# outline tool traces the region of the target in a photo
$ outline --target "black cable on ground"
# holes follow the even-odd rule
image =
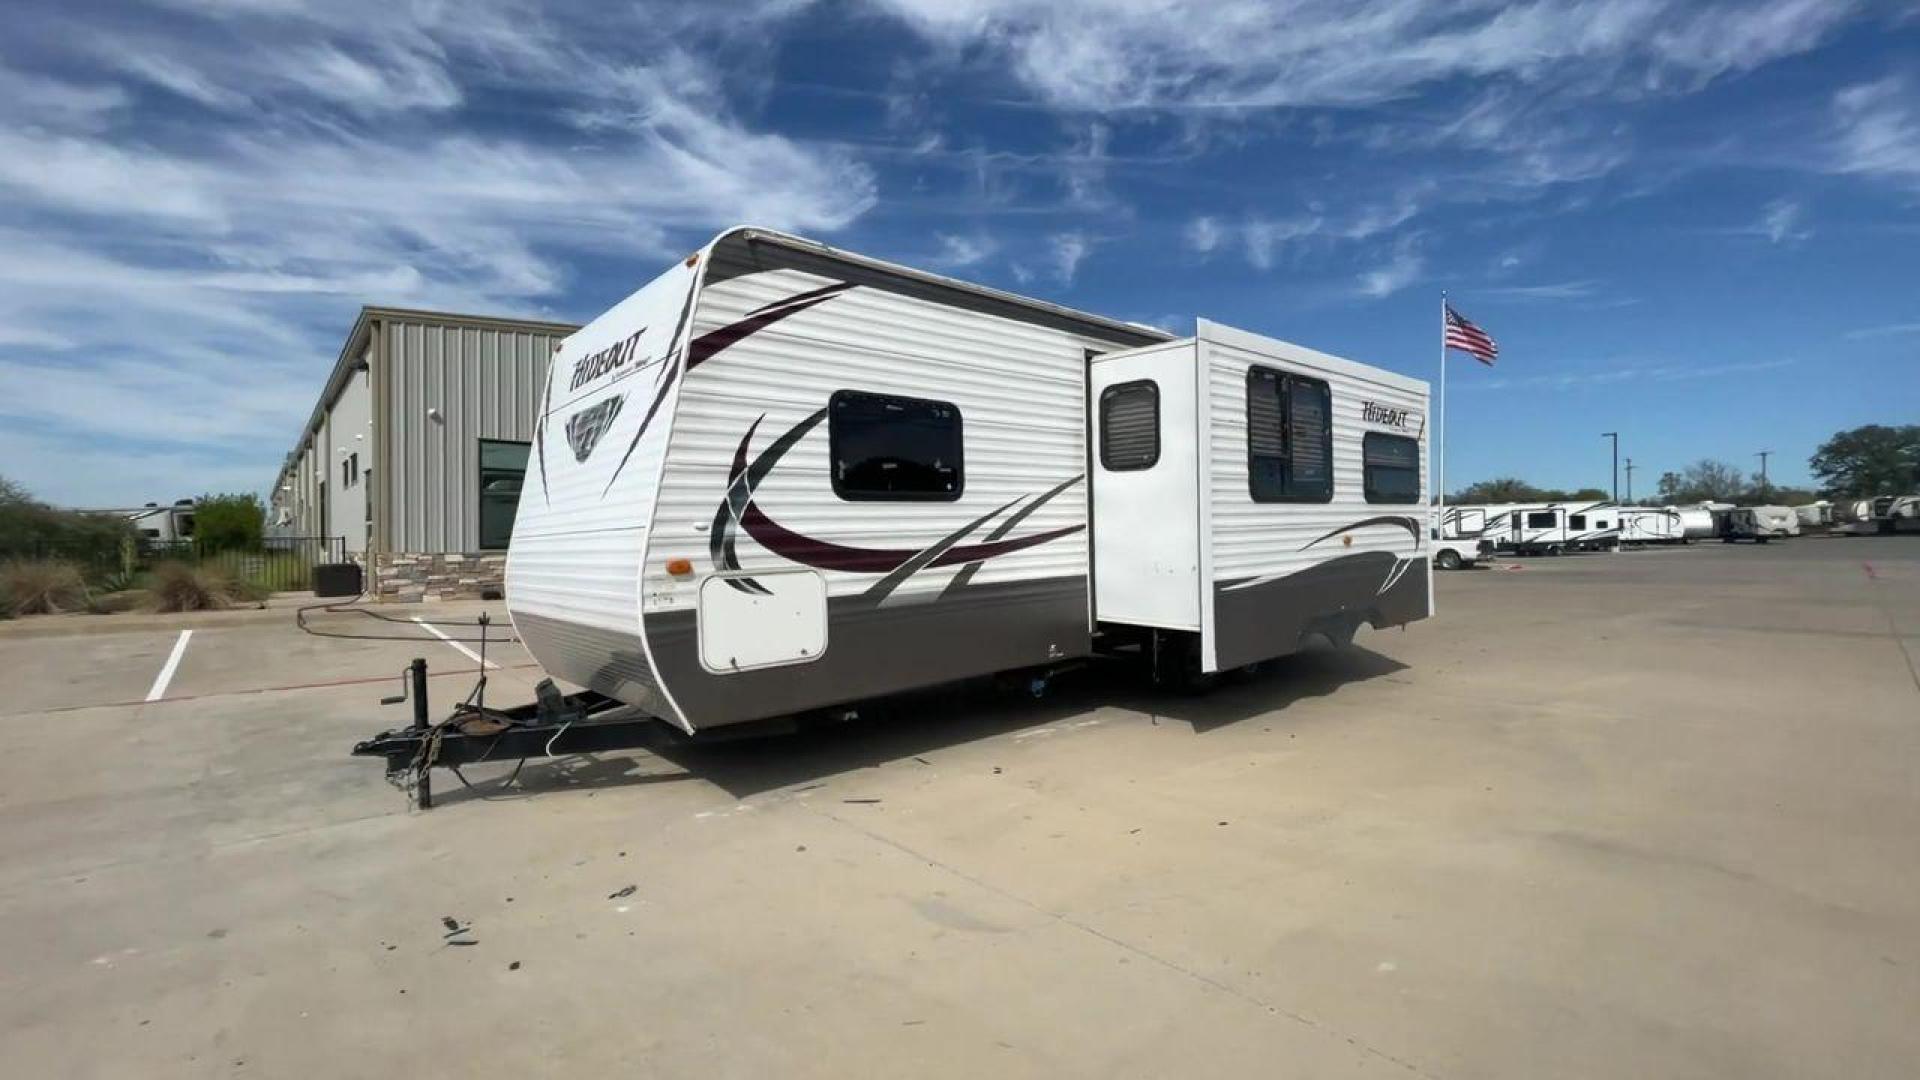
[[[356,614],[380,621],[409,626],[416,625],[411,618],[379,613],[356,605],[368,597],[363,593],[347,601],[330,601],[302,606],[296,609],[296,625],[304,632],[314,636],[350,640],[381,640],[404,641],[439,640],[472,644],[516,643],[520,640],[509,630],[497,637],[490,634],[484,639],[473,637],[452,637],[425,639],[415,635],[369,634],[355,634],[315,628],[308,623],[308,612],[319,611],[331,614]],[[434,627],[480,627],[478,620],[433,620]]]

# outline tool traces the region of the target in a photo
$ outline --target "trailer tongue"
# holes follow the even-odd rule
[[[470,698],[455,705],[450,715],[435,723],[431,718],[426,660],[415,658],[403,677],[403,693],[382,699],[382,705],[412,704],[413,721],[407,726],[391,729],[353,745],[352,756],[384,758],[387,778],[423,809],[433,808],[431,769],[448,768],[465,783],[460,767],[485,762],[508,762],[635,749],[657,750],[793,733],[811,719],[832,721],[852,718],[852,710],[812,717],[780,717],[688,735],[675,726],[591,690],[564,695],[549,678],[536,684],[535,701],[503,710],[484,706],[484,674]]]

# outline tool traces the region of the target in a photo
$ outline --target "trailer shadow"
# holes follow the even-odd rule
[[[582,755],[525,763],[510,786],[503,784],[514,768],[506,763],[467,768],[471,788],[443,781],[436,797],[442,805],[477,799],[509,799],[559,791],[604,790],[689,780],[705,781],[740,799],[902,762],[932,763],[940,752],[1081,716],[1102,708],[1123,708],[1162,721],[1185,723],[1198,735],[1287,709],[1301,700],[1331,695],[1343,687],[1405,670],[1404,664],[1355,644],[1341,649],[1318,643],[1301,652],[1225,677],[1206,694],[1186,694],[1154,687],[1143,669],[1131,663],[1101,662],[1051,680],[1042,698],[983,678],[862,703],[856,718],[829,726],[730,742],[670,744],[643,751]]]
[[[1156,716],[1189,724],[1197,734],[1204,734],[1247,720],[1281,711],[1305,699],[1329,696],[1344,687],[1407,670],[1407,665],[1359,645],[1337,647],[1319,641],[1302,651],[1258,665],[1254,670],[1226,674],[1208,693],[1179,696],[1152,691],[1132,699],[1116,697],[1112,705],[1153,712]]]

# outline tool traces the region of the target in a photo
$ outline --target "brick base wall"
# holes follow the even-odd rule
[[[372,594],[375,600],[403,603],[455,599],[480,599],[485,591],[503,595],[505,555],[501,553],[479,554],[429,554],[379,553],[372,557]]]

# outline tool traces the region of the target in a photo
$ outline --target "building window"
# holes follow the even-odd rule
[[[964,484],[962,418],[958,407],[944,402],[842,390],[832,395],[829,404],[829,435],[833,490],[844,500],[951,501],[959,499]]]
[[[479,443],[479,512],[478,547],[483,550],[503,549],[508,547],[529,455],[530,443],[481,439]]]
[[[1327,383],[1258,366],[1249,368],[1247,379],[1248,465],[1250,493],[1254,502],[1329,502],[1333,493],[1331,409],[1331,394]]]
[[[1420,448],[1418,440],[1410,437],[1371,432],[1363,436],[1363,466],[1365,499],[1370,503],[1410,504],[1419,502],[1420,480]]]
[[[1526,527],[1530,529],[1551,529],[1557,527],[1558,521],[1556,511],[1543,511],[1541,512],[1529,512],[1526,516]]]
[[[1157,463],[1160,448],[1159,399],[1157,384],[1149,379],[1114,385],[1102,391],[1100,419],[1101,428],[1100,451],[1102,467],[1110,471],[1134,471],[1150,469]]]

